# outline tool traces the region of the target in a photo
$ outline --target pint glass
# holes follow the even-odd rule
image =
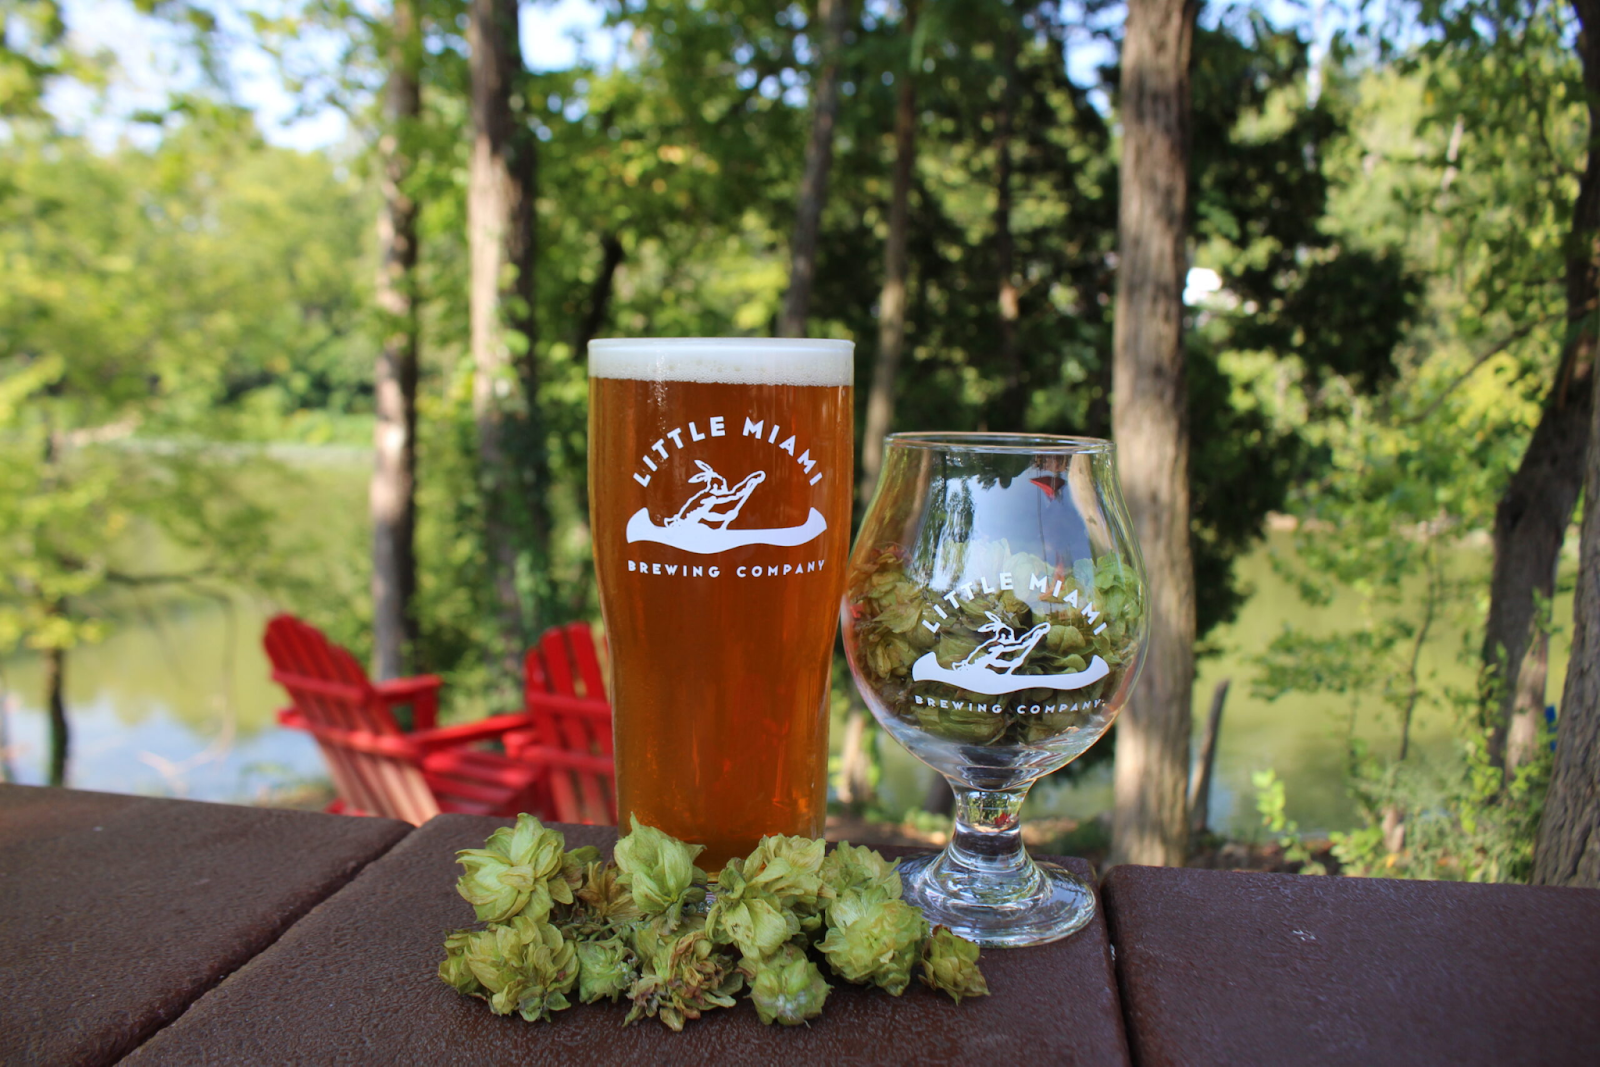
[[[732,856],[745,854],[767,833],[821,836],[825,808],[828,706],[836,614],[847,557],[853,471],[852,342],[822,340],[714,339],[595,340],[590,346],[589,470],[591,519],[597,577],[610,652],[619,820],[625,830],[630,815],[684,840],[708,846],[700,864],[713,872]]]

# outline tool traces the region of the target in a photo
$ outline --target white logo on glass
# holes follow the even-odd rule
[[[626,528],[626,542],[654,542],[697,554],[708,555],[751,545],[790,547],[804,544],[814,539],[827,529],[826,520],[817,509],[811,508],[805,523],[792,527],[765,529],[728,529],[750,496],[765,479],[765,471],[755,471],[733,486],[705,462],[696,460],[700,472],[689,477],[689,484],[701,486],[684,503],[677,513],[658,525],[652,521],[646,508],[641,508],[629,518]]]
[[[1049,622],[1040,623],[1019,637],[1010,626],[992,612],[986,612],[989,623],[980,628],[980,632],[993,635],[961,662],[950,668],[941,666],[932,652],[926,653],[913,664],[912,680],[942,682],[973,692],[989,695],[1012,693],[1031,688],[1070,690],[1085,688],[1109,674],[1108,664],[1096,654],[1082,671],[1050,675],[1017,675],[1013,673],[1050,630]]]

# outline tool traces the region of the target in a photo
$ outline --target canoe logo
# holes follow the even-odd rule
[[[941,666],[932,652],[926,653],[913,664],[912,680],[940,682],[985,695],[1001,695],[1033,688],[1072,690],[1085,688],[1109,674],[1109,665],[1096,654],[1082,671],[1050,675],[1018,675],[1014,673],[1049,631],[1051,624],[1042,621],[1020,636],[994,612],[984,612],[989,622],[979,630],[990,636],[962,661],[949,668]]]
[[[793,527],[760,529],[729,529],[748,500],[766,478],[766,472],[757,470],[731,485],[725,477],[703,461],[695,460],[698,471],[687,479],[690,486],[697,486],[675,514],[658,525],[651,519],[647,508],[641,508],[630,517],[625,530],[627,542],[654,542],[699,555],[709,555],[751,545],[791,547],[812,541],[828,528],[823,515],[813,507],[804,523]]]

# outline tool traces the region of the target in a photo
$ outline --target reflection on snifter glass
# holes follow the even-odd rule
[[[1053,940],[1079,929],[1093,914],[1093,890],[1065,869],[1032,861],[1022,847],[1018,814],[1031,783],[1077,757],[1103,735],[1126,700],[1137,673],[1146,634],[1144,569],[1117,483],[1113,445],[1102,440],[1006,434],[902,434],[889,437],[882,475],[853,551],[843,604],[844,642],[855,680],[875,716],[895,739],[947,778],[956,792],[955,830],[945,852],[903,864],[907,898],[922,906],[929,919],[984,945],[1021,945]]]
[[[625,827],[632,815],[681,839],[708,845],[700,862],[714,869],[771,833],[820,836],[825,812],[827,711],[836,604],[844,579],[853,475],[853,344],[844,341],[743,339],[634,339],[595,341],[590,346],[589,478],[596,569],[611,656],[619,820]]]

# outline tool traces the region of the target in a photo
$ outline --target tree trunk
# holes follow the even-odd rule
[[[1545,803],[1536,849],[1533,882],[1600,888],[1600,376],[1594,376],[1577,590],[1575,595],[1573,641],[1556,734],[1555,766]]]
[[[602,331],[607,320],[617,272],[625,258],[625,248],[616,233],[606,233],[601,240],[602,261],[591,290],[588,308],[580,323],[574,341],[574,356],[581,361],[586,360],[588,344]],[[589,479],[588,465],[581,450],[575,447],[564,455],[569,478],[573,479],[572,496],[579,504],[577,527],[572,533],[586,543],[591,536],[588,517]],[[567,613],[569,617],[582,617],[587,609],[587,597],[592,584],[592,559],[584,570],[586,578],[572,583],[568,591]]]
[[[48,783],[53,786],[65,786],[70,745],[70,730],[66,712],[65,697],[66,650],[59,647],[51,647],[45,651],[45,686],[49,720],[49,756]]]
[[[811,291],[814,279],[821,217],[826,201],[832,159],[834,131],[839,107],[840,62],[848,17],[848,0],[819,0],[815,25],[822,27],[822,38],[813,42],[820,51],[820,70],[816,80],[812,128],[806,150],[791,251],[792,259],[789,285],[779,323],[779,337],[805,337]]]
[[[910,62],[900,74],[895,117],[895,150],[885,262],[885,278],[879,301],[879,342],[873,377],[868,394],[862,442],[860,500],[863,511],[876,487],[883,459],[883,440],[892,426],[895,384],[906,331],[907,291],[907,250],[909,219],[909,194],[915,160],[915,75]],[[918,14],[918,0],[907,0],[903,34],[908,58],[911,53]]]
[[[997,362],[1003,376],[1003,386],[992,407],[994,417],[987,420],[989,429],[1002,431],[1020,429],[1026,396],[1016,337],[1019,316],[1018,291],[1015,279],[1015,245],[1011,227],[1013,166],[1011,142],[1013,133],[1016,92],[1016,29],[1009,26],[1004,32],[1002,90],[995,116],[996,182],[995,239],[998,313]]]
[[[1600,226],[1600,41],[1600,5],[1593,0],[1579,0],[1575,5],[1584,28],[1576,41],[1589,99],[1590,147],[1574,210],[1566,262],[1568,328],[1555,377],[1523,459],[1496,506],[1491,596],[1482,655],[1482,690],[1491,726],[1489,758],[1509,774],[1532,753],[1544,711],[1551,606],[1560,551],[1582,485],[1592,403],[1590,384],[1595,359],[1597,274],[1595,235]]]
[[[840,802],[848,806],[863,805],[870,797],[872,790],[868,769],[868,759],[866,746],[868,735],[867,713],[859,707],[852,707],[846,719],[839,766],[838,793]]]
[[[383,321],[383,341],[375,371],[375,450],[369,502],[373,529],[373,597],[374,675],[382,681],[406,674],[406,658],[418,634],[412,605],[416,579],[414,543],[416,397],[418,373],[418,325],[415,292],[417,206],[404,189],[411,172],[410,129],[420,115],[421,37],[414,0],[395,0],[389,58],[389,75],[384,104],[386,129],[381,140],[383,206],[379,218],[380,263],[375,298]]]
[[[1545,803],[1535,855],[1533,880],[1537,883],[1600,888],[1600,376],[1591,373],[1587,453],[1577,589],[1575,597],[1573,641],[1557,727],[1555,766]],[[1578,0],[1576,6],[1582,26],[1578,41],[1590,103],[1591,148],[1581,190],[1575,230],[1589,268],[1589,294],[1594,294],[1594,265],[1600,257],[1594,227],[1577,232],[1577,222],[1594,217],[1582,214],[1585,196],[1590,211],[1594,210],[1597,152],[1596,137],[1600,130],[1596,106],[1600,91],[1600,0]],[[1572,291],[1572,273],[1569,259],[1569,303]],[[1573,259],[1580,253],[1575,240]]]
[[[1188,835],[1185,813],[1195,626],[1194,578],[1190,544],[1189,451],[1182,295],[1186,268],[1189,96],[1189,64],[1196,6],[1195,0],[1131,0],[1122,51],[1121,116],[1123,127],[1117,297],[1114,333],[1113,430],[1118,445],[1121,480],[1143,550],[1149,577],[1150,637],[1142,679],[1119,723],[1116,742],[1112,863],[1176,864],[1184,862]]]
[[[892,425],[894,389],[905,337],[907,302],[906,278],[910,188],[915,160],[915,74],[911,58],[918,14],[918,0],[907,0],[902,28],[907,64],[899,73],[894,130],[895,155],[892,176],[885,260],[885,277],[879,300],[879,341],[872,382],[869,389],[863,433],[859,497],[862,511],[867,507],[877,483],[882,464],[884,440]],[[854,706],[847,720],[841,755],[841,795],[846,803],[863,803],[871,791],[866,775],[866,712]]]
[[[471,347],[474,364],[473,404],[478,439],[485,542],[494,596],[499,644],[496,654],[503,684],[513,685],[520,676],[520,660],[536,624],[535,611],[525,604],[518,577],[521,552],[530,548],[539,556],[537,541],[542,532],[536,416],[537,386],[534,303],[536,150],[531,131],[512,105],[523,76],[517,0],[471,0],[469,31],[473,134],[468,203]]]

